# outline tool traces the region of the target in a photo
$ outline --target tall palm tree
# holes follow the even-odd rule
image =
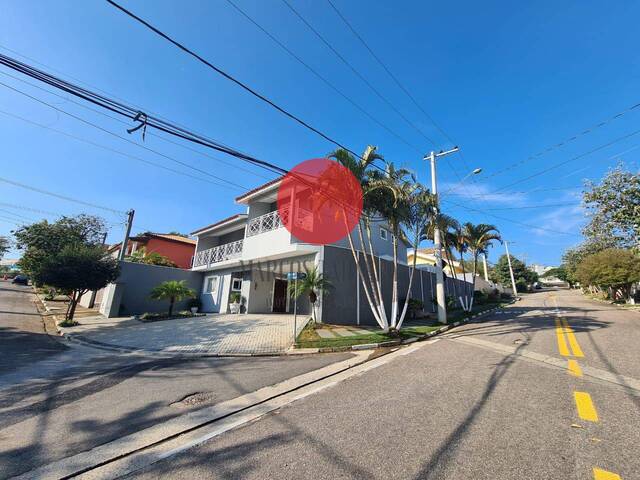
[[[426,233],[434,215],[435,198],[428,189],[416,181],[412,189],[401,189],[403,196],[402,202],[405,204],[402,210],[403,214],[402,223],[403,230],[400,231],[400,235],[407,238],[407,243],[409,243],[414,250],[413,261],[410,270],[409,281],[405,298],[405,302],[395,325],[395,330],[400,330],[407,312],[416,265],[417,256],[416,253],[421,241],[427,239]]]
[[[357,158],[343,148],[332,152],[329,156],[345,167],[349,169],[359,182],[363,193],[363,210],[361,219],[357,227],[361,250],[363,254],[364,273],[360,260],[360,256],[355,247],[351,232],[346,232],[358,276],[361,280],[364,292],[375,320],[385,333],[390,328],[383,302],[380,278],[374,258],[375,254],[371,238],[371,219],[378,215],[377,210],[380,200],[380,187],[372,185],[371,172],[371,167],[376,160],[383,159],[380,155],[376,153],[376,147],[368,146],[361,157]],[[365,237],[363,231],[363,224],[367,234],[368,245],[365,245]]]
[[[317,267],[313,267],[312,269],[305,268],[306,275],[304,279],[298,280],[289,284],[288,288],[288,292],[291,297],[299,297],[303,295],[308,295],[310,303],[312,307],[312,316],[314,324],[316,323],[316,303],[320,294],[325,294],[331,286],[330,281],[325,278],[322,273],[318,272]]]
[[[397,277],[398,267],[398,241],[403,240],[405,236],[402,230],[403,224],[406,224],[411,215],[411,209],[415,200],[414,196],[419,188],[414,176],[407,170],[402,168],[396,168],[393,163],[388,163],[383,173],[373,171],[370,177],[370,186],[376,199],[375,208],[386,220],[391,231],[392,235],[393,263],[391,316],[390,320],[391,328],[396,329],[399,313],[398,281]]]
[[[467,239],[465,238],[463,227],[459,225],[459,226],[451,231],[451,235],[452,245],[459,254],[460,258],[460,264],[462,269],[463,279],[464,281],[461,288],[463,293],[461,302],[463,310],[468,310],[469,300],[466,285],[466,271],[464,255],[468,249]]]
[[[150,294],[150,298],[156,300],[170,300],[168,316],[171,316],[173,311],[175,301],[180,301],[187,298],[194,298],[196,295],[195,291],[187,287],[186,280],[176,281],[175,279],[170,281],[165,281],[153,288]]]
[[[498,230],[494,225],[486,224],[480,224],[474,225],[468,222],[462,226],[462,233],[469,252],[471,253],[473,261],[473,269],[472,286],[471,301],[469,305],[469,310],[473,303],[477,270],[478,257],[481,253],[486,254],[493,241],[503,242]]]
[[[426,237],[433,240],[435,227],[438,226],[441,236],[446,262],[448,265],[453,279],[457,279],[456,274],[455,267],[453,259],[452,250],[456,243],[456,233],[460,228],[460,223],[454,218],[448,215],[442,213],[438,213],[437,216],[432,216],[427,226],[426,233]],[[458,299],[457,288],[457,281],[452,281],[454,298]]]

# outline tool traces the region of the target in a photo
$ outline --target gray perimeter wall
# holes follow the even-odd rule
[[[324,296],[322,308],[322,322],[334,324],[354,325],[358,324],[358,279],[356,267],[350,250],[337,247],[325,246],[323,270],[326,279],[333,285],[328,294]],[[410,296],[423,301],[425,313],[435,313],[434,296],[435,274],[424,270],[415,269]],[[389,318],[392,292],[393,265],[391,261],[375,258],[376,264],[381,274],[381,289]],[[360,283],[359,325],[377,325],[370,308],[362,283]],[[401,303],[406,297],[411,267],[403,265],[398,265],[398,293]],[[447,279],[446,286],[446,295],[453,295],[453,281],[460,288],[465,282],[459,280]],[[361,252],[360,260],[365,276],[364,257]]]
[[[195,290],[198,296],[202,288],[203,273],[175,268],[128,262],[120,262],[121,273],[116,283],[105,290],[105,298],[101,307],[101,312],[108,317],[114,317],[141,314],[145,312],[166,312],[169,306],[168,301],[156,301],[149,298],[151,290],[160,283],[170,280],[185,280],[188,287]],[[188,299],[177,303],[173,309],[177,311],[186,309]]]

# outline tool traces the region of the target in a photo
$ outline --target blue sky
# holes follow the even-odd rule
[[[484,171],[443,199],[443,210],[463,221],[494,223],[513,244],[513,251],[530,262],[557,263],[563,250],[580,241],[579,236],[554,233],[549,230],[578,234],[582,219],[578,196],[583,179],[597,179],[620,160],[637,170],[640,134],[508,188],[503,187],[637,130],[640,108],[535,159],[526,159],[640,102],[637,22],[640,6],[637,2],[552,1],[530,2],[376,2],[334,0],[339,9],[430,115],[464,151],[464,158],[456,154],[438,166],[442,192],[447,190],[475,166]],[[341,21],[325,0],[291,0],[295,8],[391,103],[438,145],[432,146],[353,74],[280,0],[234,0],[238,6],[358,104],[413,146],[409,146],[376,124],[307,71],[224,0],[210,1],[123,1],[124,5],[244,82],[358,152],[373,143],[387,159],[414,170],[423,182],[431,181],[421,153],[452,145],[399,89]],[[289,120],[131,20],[105,2],[0,0],[0,52],[25,60],[22,54],[73,81],[78,80],[255,156],[289,168],[303,160],[324,156],[335,147]],[[0,110],[50,128],[46,129],[0,113],[1,150],[0,177],[120,210],[136,209],[134,232],[146,230],[188,232],[242,210],[233,200],[242,190],[206,183],[205,177],[152,152],[90,127],[0,85]],[[249,189],[271,178],[269,174],[222,155],[196,148],[210,158],[148,136],[143,144],[139,135],[127,135],[124,125],[1,74],[0,81],[138,143]],[[109,242],[121,239],[123,217],[47,196],[0,182],[0,235],[9,233],[18,222],[41,219],[42,215],[26,208],[65,214],[88,212],[103,215],[111,224]],[[114,150],[200,177],[183,176],[113,152]],[[515,162],[522,162],[511,170],[496,174]],[[491,252],[494,261],[502,247]],[[83,142],[49,129],[73,135]],[[547,208],[521,208],[554,204]]]

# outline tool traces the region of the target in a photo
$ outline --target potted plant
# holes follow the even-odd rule
[[[229,307],[232,314],[235,314],[240,313],[241,305],[241,296],[240,292],[231,292],[231,293],[229,297],[230,303]]]
[[[191,298],[188,303],[188,307],[191,312],[193,315],[197,314],[202,305],[201,304],[201,300],[198,298]]]

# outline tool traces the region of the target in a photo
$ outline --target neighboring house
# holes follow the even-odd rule
[[[416,257],[416,265],[425,265],[434,266],[436,265],[435,252],[435,248],[421,248],[415,253]],[[445,274],[453,276],[453,272],[460,273],[464,272],[459,262],[452,258],[452,265],[449,265],[443,252],[444,270]],[[415,252],[412,249],[407,256],[407,263],[412,266]]]
[[[127,246],[126,254],[127,256],[144,247],[147,254],[154,252],[164,256],[171,260],[180,268],[188,269],[192,267],[192,262],[195,251],[196,241],[192,239],[178,235],[146,232],[137,236],[130,237]],[[121,244],[116,244],[109,248],[109,252],[116,257],[119,255]]]
[[[1,259],[0,262],[0,267],[6,267],[6,269],[13,270],[19,270],[17,264],[19,261],[19,259]]]
[[[228,313],[230,292],[241,292],[243,305],[242,311],[250,313],[293,313],[293,302],[287,294],[287,273],[299,272],[316,267],[333,284],[330,293],[319,300],[318,319],[328,323],[340,323],[371,324],[375,323],[359,281],[347,237],[330,245],[319,246],[305,243],[296,238],[284,227],[277,209],[277,194],[281,179],[277,179],[237,197],[235,203],[246,206],[246,213],[240,213],[201,228],[191,233],[198,239],[192,270],[203,273],[201,296],[203,311]],[[384,221],[373,224],[373,242],[378,264],[381,271],[383,296],[391,296],[392,248],[392,236]],[[422,281],[416,279],[412,292],[412,297],[425,299],[425,303],[431,303],[431,273],[424,271]],[[405,260],[407,253],[406,245],[400,242],[398,254],[401,266],[399,274],[399,295],[405,296],[409,274]],[[306,298],[300,298],[298,302],[299,313],[310,314],[310,307]],[[309,219],[309,213],[297,206],[297,220],[302,224]],[[358,234],[353,233],[354,242],[359,245]]]
[[[443,269],[446,275],[461,280],[471,283],[473,280],[473,276],[472,272],[467,271],[463,273],[462,267],[459,261],[453,259],[450,266],[443,255],[443,259],[445,264]],[[487,292],[496,289],[501,292],[506,291],[502,286],[484,278],[483,263],[481,259],[478,260],[478,271],[476,275],[475,289]],[[417,249],[416,258],[416,266],[419,268],[426,268],[431,272],[436,265],[434,248]],[[412,265],[414,254],[413,250],[407,254],[407,264]]]

